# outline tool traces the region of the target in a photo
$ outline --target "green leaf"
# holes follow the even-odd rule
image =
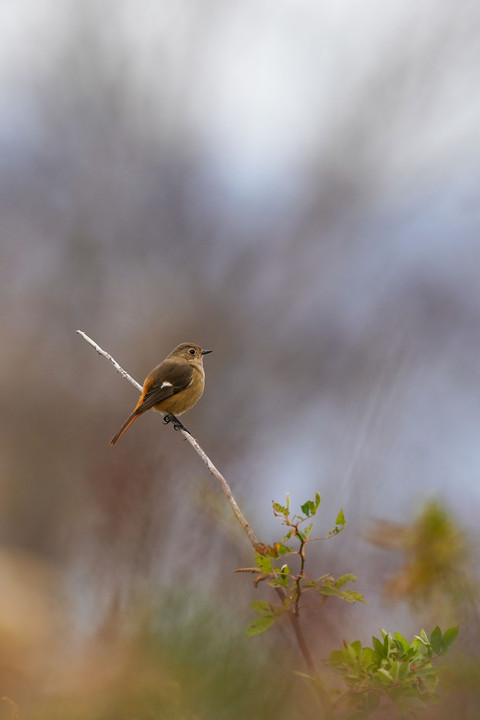
[[[428,637],[424,629],[423,628],[420,632],[420,633],[418,636],[414,636],[421,640],[424,645],[429,646],[430,644]]]
[[[442,633],[438,625],[437,625],[432,632],[430,638],[430,642],[433,652],[437,654],[441,652],[443,647],[442,644]]]
[[[303,513],[306,517],[308,517],[315,514],[316,510],[316,508],[314,502],[310,500],[307,500],[302,506],[301,504],[301,509]]]
[[[275,542],[273,545],[274,550],[276,551],[278,555],[283,555],[287,554],[291,552],[291,547],[288,546],[280,542]]]
[[[329,659],[329,663],[336,666],[340,666],[344,664],[345,660],[344,653],[340,650],[336,650],[331,652]]]
[[[345,524],[345,519],[343,511],[343,509],[340,509],[340,510],[335,521],[337,526],[344,526]]]
[[[318,585],[317,586],[317,591],[322,595],[329,596],[333,595],[334,596],[340,596],[341,593],[342,592],[332,585],[323,583],[324,584]]]
[[[399,673],[399,680],[402,681],[406,680],[406,678],[410,675],[411,671],[410,664],[407,662],[402,662],[401,665]]]
[[[381,632],[384,639],[384,647],[385,657],[388,658],[392,652],[392,650],[396,651],[396,645],[391,635],[382,629]]]
[[[255,557],[256,563],[258,567],[263,573],[268,574],[272,572],[273,568],[272,564],[272,560],[269,556],[263,555],[256,553]]]
[[[359,602],[365,603],[365,600],[362,594],[357,591],[351,590],[343,590],[345,591],[340,591],[339,596],[340,598],[345,600],[350,603]]]
[[[397,682],[398,680],[401,664],[399,661],[395,661],[390,664],[390,673],[392,677],[393,682]]]
[[[352,643],[346,643],[346,648],[351,661],[352,661],[356,664],[362,649],[361,642],[359,641],[355,641]]]
[[[272,615],[272,608],[270,604],[265,601],[254,601],[250,603],[250,607],[256,612],[262,615]]]
[[[321,502],[321,497],[319,493],[317,492],[315,496],[315,507],[317,510]]]
[[[451,628],[447,629],[443,635],[442,642],[443,650],[446,651],[451,645],[455,640],[457,636],[460,628],[456,626]]]
[[[325,596],[335,596],[352,603],[357,602],[366,602],[360,592],[352,590],[342,590],[340,589],[344,583],[355,577],[351,575],[343,576],[336,581],[332,576],[327,574],[317,579],[310,587],[314,587],[319,594]]]
[[[313,527],[313,523],[304,528],[304,533],[305,539],[308,539],[309,536]]]
[[[288,590],[289,586],[289,575],[284,575],[279,572],[274,578],[268,579],[268,583],[272,588],[278,587],[282,587]]]
[[[376,672],[375,674],[379,680],[381,680],[382,684],[389,684],[393,682],[393,679],[391,675],[387,670],[383,668],[379,668]]]
[[[279,515],[287,516],[289,512],[288,507],[283,506],[279,503],[272,501],[272,506],[274,513],[281,514]]]
[[[409,650],[410,648],[409,644],[405,638],[401,635],[395,631],[394,635],[397,646],[399,650],[402,654],[406,654]]]
[[[275,574],[275,578],[269,579],[269,584],[273,587],[282,587],[287,588],[289,584],[290,567],[285,563],[281,568],[274,570]]]
[[[372,644],[376,654],[379,659],[383,659],[385,656],[385,652],[384,643],[374,636],[372,636]]]
[[[346,584],[348,582],[356,582],[356,576],[352,574],[344,574],[337,579],[335,583],[336,587],[339,588]]]
[[[363,647],[361,651],[360,658],[360,663],[363,669],[371,666],[374,662],[375,658],[374,657],[374,651],[369,647]]]
[[[275,615],[265,615],[258,618],[252,622],[249,626],[246,631],[246,635],[250,636],[262,633],[268,629],[274,624],[275,620]]]

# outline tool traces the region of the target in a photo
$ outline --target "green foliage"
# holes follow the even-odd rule
[[[341,532],[345,526],[343,510],[338,513],[335,526],[326,537],[311,537],[313,523],[309,522],[316,514],[322,501],[318,491],[313,500],[308,500],[301,505],[301,515],[291,514],[289,496],[284,506],[276,501],[272,503],[274,515],[279,518],[287,530],[281,542],[277,542],[272,545],[262,545],[257,548],[256,559],[256,568],[247,568],[242,570],[257,574],[254,582],[256,586],[261,582],[265,582],[272,587],[281,591],[276,593],[282,601],[278,603],[254,602],[250,605],[260,616],[251,623],[247,630],[247,635],[254,635],[263,632],[272,626],[278,617],[288,612],[299,613],[301,597],[307,592],[315,593],[320,604],[332,596],[350,602],[364,601],[360,593],[344,586],[357,580],[351,572],[336,579],[330,574],[323,575],[317,579],[309,578],[305,570],[307,544],[313,541],[325,540]],[[285,562],[286,556],[295,556],[299,558],[289,564]],[[290,566],[296,564],[295,570]]]
[[[458,634],[458,627],[451,627],[443,633],[437,625],[429,637],[424,630],[410,642],[397,632],[392,635],[383,630],[380,637],[372,637],[372,646],[363,646],[359,640],[351,643],[344,642],[342,648],[331,653],[326,665],[343,680],[343,687],[326,689],[323,681],[316,675],[299,674],[309,679],[321,700],[323,708],[328,707],[328,719],[348,720],[367,717],[386,706],[389,717],[393,708],[397,716],[413,718],[430,704],[438,701],[440,669],[433,666],[433,661],[446,653]],[[313,580],[306,573],[306,550],[310,542],[329,539],[342,531],[346,523],[343,510],[339,510],[334,527],[325,537],[312,537],[313,524],[311,520],[317,513],[321,500],[318,492],[313,499],[301,504],[301,515],[291,514],[289,496],[285,505],[273,502],[273,513],[287,529],[281,542],[257,547],[255,568],[246,568],[242,570],[256,575],[254,585],[264,582],[275,590],[280,602],[272,603],[261,600],[250,604],[258,616],[247,629],[247,635],[257,635],[269,629],[279,617],[287,613],[296,620],[300,613],[302,598],[307,592],[316,596],[318,608],[331,596],[351,603],[364,600],[360,593],[345,586],[357,580],[353,574],[347,573],[337,578],[327,573]]]
[[[372,647],[363,647],[359,641],[348,643],[344,642],[342,649],[331,653],[328,664],[335,672],[342,676],[347,689],[335,691],[334,709],[338,718],[367,717],[382,705],[394,705],[399,712],[406,717],[415,717],[417,712],[426,708],[428,703],[439,701],[438,690],[440,670],[432,665],[433,660],[445,653],[458,635],[458,627],[449,628],[444,634],[437,625],[432,632],[429,638],[423,629],[410,643],[396,631],[393,636],[382,629],[380,638],[372,637]]]
[[[307,517],[315,515],[318,508],[320,504],[321,500],[320,494],[317,492],[314,500],[309,500],[304,503],[301,507],[301,509],[305,516]]]
[[[437,501],[431,501],[424,505],[414,522],[410,525],[382,522],[374,523],[368,537],[371,542],[381,547],[400,552],[403,558],[402,566],[389,578],[385,589],[390,598],[399,601],[405,601],[414,607],[422,606],[428,608],[435,617],[441,616],[445,623],[455,622],[464,605],[465,597],[477,593],[470,565],[469,544],[465,533],[444,506]]]
[[[251,607],[261,616],[252,622],[247,630],[247,635],[254,635],[262,633],[270,627],[275,621],[275,615],[271,605],[264,601],[251,602]]]

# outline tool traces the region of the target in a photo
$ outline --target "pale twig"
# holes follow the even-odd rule
[[[257,551],[261,544],[240,509],[226,480],[206,454],[192,435],[187,431],[179,427],[179,430],[197,453],[210,472],[220,484],[234,514],[241,525],[255,551]],[[303,633],[298,615],[289,611],[289,618],[303,657],[309,671],[312,675],[316,674],[315,665]],[[83,331],[77,330],[77,333],[101,355],[110,362],[119,373],[141,392],[142,386],[133,379],[115,360],[112,356],[101,348],[88,336]],[[276,587],[275,590],[283,603],[286,597],[283,588]],[[325,695],[315,684],[315,690],[320,699],[325,703]]]
[[[94,348],[98,354],[99,354],[109,361],[120,374],[127,380],[136,387],[138,391],[142,392],[142,386],[125,371],[115,360],[112,356],[101,348],[100,348],[87,334],[80,330],[75,331]]]
[[[180,427],[179,430],[194,449],[200,457],[210,472],[220,484],[223,491],[230,505],[235,516],[243,528],[255,550],[260,543],[258,539],[241,511],[226,480],[206,454],[192,435]],[[124,378],[130,382],[141,392],[142,386],[133,379],[115,360],[112,356],[101,348],[87,335],[82,330],[75,331],[101,355],[111,363],[114,367]]]

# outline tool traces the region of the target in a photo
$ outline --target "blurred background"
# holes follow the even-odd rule
[[[446,717],[478,717],[478,520],[480,509],[480,93],[480,8],[476,2],[431,1],[251,0],[155,0],[8,0],[0,5],[0,325],[1,329],[0,544],[0,718],[111,720],[138,718],[210,720],[318,717],[303,680],[292,673],[305,670],[286,623],[256,638],[245,638],[252,600],[276,598],[234,569],[254,564],[252,554],[215,482],[190,447],[153,412],[141,418],[114,449],[107,443],[136,403],[137,393],[74,332],[79,327],[106,349],[139,381],[180,342],[193,341],[208,349],[206,394],[184,421],[225,477],[258,536],[268,543],[284,535],[271,510],[271,500],[283,503],[288,492],[295,509],[319,491],[323,499],[315,533],[327,535],[342,507],[348,524],[341,536],[310,547],[310,574],[354,572],[368,604],[351,606],[333,599],[304,618],[317,662],[345,639],[366,642],[382,628],[407,634],[460,623],[453,698],[442,706]]]

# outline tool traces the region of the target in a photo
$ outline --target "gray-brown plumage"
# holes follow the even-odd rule
[[[131,414],[119,430],[110,441],[110,445],[114,445],[137,418],[152,407],[166,415],[173,415],[177,417],[191,408],[200,398],[203,393],[205,384],[205,374],[203,366],[203,356],[211,351],[201,349],[198,345],[191,343],[182,343],[171,352],[164,361],[154,368],[144,381],[142,393],[136,406]]]

